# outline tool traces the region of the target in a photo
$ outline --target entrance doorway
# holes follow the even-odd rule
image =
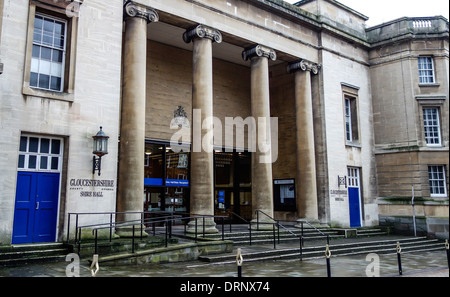
[[[190,154],[186,152],[174,152],[168,143],[152,142],[147,142],[145,149],[145,171],[144,180],[145,190],[144,211],[166,211],[189,212],[189,196],[190,192],[189,175]]]
[[[361,227],[361,207],[360,174],[360,168],[350,167],[348,169],[348,187],[349,205],[350,227]]]
[[[252,217],[251,192],[251,153],[245,152],[230,152],[216,151],[214,155],[215,179],[215,215],[229,215],[233,213],[249,221]],[[233,222],[242,223],[236,216],[231,216]]]
[[[52,242],[56,241],[57,223],[57,216],[59,204],[60,190],[60,175],[62,164],[62,140],[60,139],[25,135],[21,137],[19,155],[14,218],[12,244],[29,243]]]

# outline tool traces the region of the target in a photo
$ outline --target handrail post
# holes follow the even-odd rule
[[[275,230],[275,223],[273,223],[273,239],[274,249],[276,249],[276,245]]]
[[[140,239],[142,242],[143,236],[144,218],[144,214],[142,211],[141,215],[141,219],[140,234]]]
[[[165,225],[165,247],[169,246],[168,245],[168,222],[166,218]]]
[[[110,232],[110,243],[112,240],[112,213],[110,213],[110,229],[109,227],[110,231],[109,234]]]
[[[197,229],[198,225],[197,220],[199,218],[195,217],[195,242],[197,242]]]
[[[67,243],[69,243],[70,235],[70,221],[71,213],[69,213],[68,216],[68,221],[67,236]]]
[[[222,241],[224,241],[224,217],[222,217]]]
[[[135,251],[135,246],[134,248],[135,242],[135,237],[134,239],[135,233],[135,226],[133,223],[132,228],[132,253],[136,252]]]
[[[303,259],[303,249],[302,245],[303,245],[302,241],[302,237],[299,238],[300,246],[300,261],[304,260]]]
[[[77,243],[78,237],[78,214],[76,214],[76,220],[75,233],[76,231],[75,238],[75,243]],[[80,235],[81,237],[81,234]]]
[[[259,232],[259,212],[257,209],[256,213],[257,217],[257,229]]]
[[[251,247],[252,244],[252,233],[251,228],[252,230],[252,225],[251,221],[247,223],[249,223],[249,229],[248,227],[249,233],[249,243]]]
[[[203,229],[203,238],[205,238],[205,216],[203,216],[203,221],[202,219],[203,226],[202,231]]]
[[[277,225],[278,229],[277,230],[278,244],[280,244],[280,226],[278,221],[277,220]]]
[[[98,254],[98,229],[93,230],[95,231],[95,254]]]
[[[78,245],[78,255],[80,255],[81,243],[81,227],[79,227],[78,234],[79,232]]]

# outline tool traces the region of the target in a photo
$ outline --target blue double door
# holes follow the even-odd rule
[[[22,172],[18,171],[14,220],[12,242],[14,244],[27,243],[54,242],[56,239],[57,213],[59,197],[60,173]]]

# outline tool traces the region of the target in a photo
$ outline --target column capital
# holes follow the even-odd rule
[[[222,42],[222,35],[219,30],[200,24],[197,25],[186,30],[186,31],[183,35],[183,39],[186,43],[190,43],[193,39],[198,38],[207,38],[213,41],[213,42],[220,43]]]
[[[256,57],[265,57],[275,61],[277,57],[276,52],[272,49],[258,44],[251,47],[246,48],[242,53],[242,57],[244,61],[250,60],[251,58]]]
[[[132,17],[137,17],[145,19],[148,23],[154,22],[158,22],[159,21],[159,17],[158,13],[154,9],[135,3],[132,1],[128,0],[124,0],[124,16],[125,18]]]
[[[287,69],[289,73],[294,72],[300,70],[305,71],[309,71],[314,75],[318,74],[319,71],[321,67],[321,64],[315,63],[304,59],[294,62],[288,64]]]

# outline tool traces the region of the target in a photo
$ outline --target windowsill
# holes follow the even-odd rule
[[[363,146],[358,142],[349,142],[347,141],[345,145],[348,147],[362,148],[361,147]]]
[[[440,85],[440,83],[419,83],[419,87],[439,87]]]
[[[46,90],[34,88],[24,85],[22,91],[24,95],[38,97],[42,97],[42,98],[58,100],[69,102],[73,102],[74,100],[74,95],[73,93],[61,92],[48,91]]]

